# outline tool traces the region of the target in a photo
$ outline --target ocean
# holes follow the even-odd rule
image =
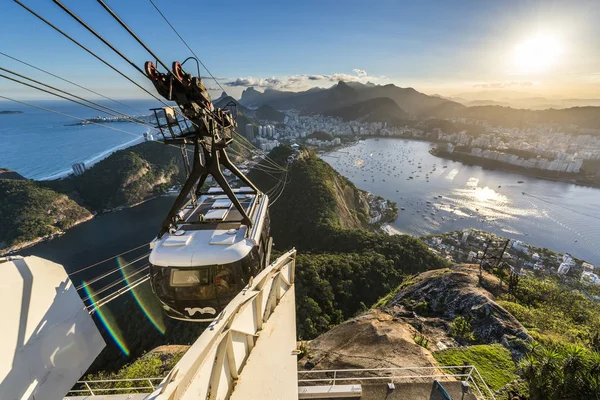
[[[71,125],[80,121],[10,101],[0,101],[0,110],[22,111],[22,114],[0,114],[0,168],[8,168],[14,170],[27,178],[39,180],[56,179],[72,172],[71,166],[75,163],[82,162],[89,166],[107,156],[114,151],[140,142],[144,132],[148,131],[147,127],[132,123],[118,122],[105,124],[111,127],[133,133],[128,134],[110,129],[100,125]],[[65,101],[26,101],[40,106],[85,119],[105,115],[91,109]],[[98,100],[99,103],[130,115],[150,115],[149,109],[161,104],[152,100],[126,100],[120,101],[139,112],[109,101]]]

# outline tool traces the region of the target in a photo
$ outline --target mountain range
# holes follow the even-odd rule
[[[401,88],[392,84],[380,85],[341,81],[330,88],[314,88],[301,92],[293,92],[270,89],[260,92],[251,87],[243,91],[239,103],[249,109],[269,106],[277,110],[296,109],[305,115],[316,114],[335,116],[347,120],[356,120],[368,122],[376,121],[387,122],[394,125],[403,124],[408,120],[425,120],[431,118],[465,118],[486,121],[494,125],[509,127],[523,127],[531,123],[556,123],[564,127],[577,126],[581,128],[600,129],[600,107],[590,106],[539,110],[519,109],[506,106],[504,102],[477,101],[469,106],[437,95],[428,95],[411,88]]]
[[[268,89],[262,93],[253,88],[245,89],[239,102],[248,107],[259,107],[263,105],[269,105],[279,110],[296,109],[304,113],[319,114],[325,114],[333,112],[338,109],[374,99],[388,98],[394,101],[401,110],[398,117],[402,118],[408,114],[414,117],[429,116],[431,111],[441,104],[450,103],[455,107],[465,107],[460,104],[443,98],[431,96],[421,93],[412,88],[401,88],[392,84],[384,85],[364,84],[356,82],[340,82],[328,89],[316,88],[301,92],[290,92]]]

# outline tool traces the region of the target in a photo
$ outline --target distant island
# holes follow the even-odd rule
[[[5,114],[22,114],[23,112],[24,111],[10,110],[0,110],[0,115]]]

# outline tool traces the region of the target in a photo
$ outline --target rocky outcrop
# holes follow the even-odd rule
[[[372,310],[332,329],[308,343],[306,354],[299,362],[299,369],[313,369],[382,368],[405,367],[410,366],[429,367],[437,365],[430,351],[414,342],[414,337],[417,331],[408,324],[402,322],[385,312],[378,310]]]
[[[458,344],[473,344],[450,336],[453,321],[458,317],[463,317],[472,327],[473,338],[470,342],[491,343],[502,343],[512,351],[514,356],[519,357],[524,350],[523,344],[531,338],[524,327],[512,314],[496,303],[494,295],[479,285],[478,273],[475,269],[463,266],[450,269],[429,271],[419,275],[404,285],[385,306],[386,312],[407,322],[424,334],[432,338],[432,342],[439,344],[440,348],[456,346]],[[497,278],[485,273],[484,282],[486,287],[497,286]]]

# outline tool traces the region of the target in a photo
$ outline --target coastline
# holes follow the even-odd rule
[[[108,157],[115,152],[121,150],[134,146],[144,141],[143,135],[140,137],[120,145],[111,148],[89,158],[83,161],[86,168],[90,168],[92,166]],[[52,174],[41,178],[35,179],[37,181],[48,181],[66,178],[67,177],[73,174],[73,170],[70,168]]]
[[[62,230],[46,236],[41,237],[9,247],[0,249],[0,256],[5,256],[31,247],[37,244],[51,240],[61,236],[65,234],[68,230],[73,228],[79,225],[89,221],[95,218],[97,214],[91,214],[89,217],[83,218],[75,222],[75,223],[65,230]]]
[[[69,230],[79,225],[92,220],[98,216],[117,212],[128,209],[134,208],[156,199],[163,197],[175,196],[178,193],[171,192],[167,192],[162,194],[156,195],[134,204],[126,206],[120,206],[112,209],[102,210],[101,212],[93,213],[90,217],[82,219],[76,222],[71,226],[68,229],[57,232],[47,236],[42,237],[7,248],[0,249],[0,256],[5,256],[31,247],[43,242],[50,241],[63,235]]]
[[[465,165],[474,166],[479,166],[485,169],[521,174],[522,175],[539,179],[570,184],[585,187],[596,188],[600,188],[600,181],[592,181],[584,175],[580,173],[569,173],[528,168],[510,164],[495,160],[473,156],[467,153],[461,153],[459,152],[449,153],[438,148],[430,151],[433,156],[444,159],[460,162]],[[360,140],[372,139],[379,138],[407,140],[421,142],[426,142],[435,145],[446,142],[433,141],[422,138],[418,138],[395,136],[370,135],[368,136],[360,136]],[[358,141],[350,143],[345,143],[339,146],[329,148],[321,155],[328,156],[337,150],[357,144]]]
[[[472,165],[479,166],[485,169],[516,173],[526,176],[545,180],[570,184],[586,187],[596,188],[600,188],[600,182],[586,180],[584,175],[577,173],[569,173],[554,171],[548,171],[518,166],[495,160],[483,158],[471,155],[467,153],[458,152],[450,153],[438,149],[430,151],[433,156],[444,159],[460,162],[465,165]]]

